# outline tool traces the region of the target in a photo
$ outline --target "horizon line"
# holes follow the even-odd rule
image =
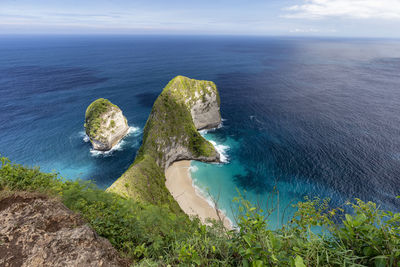
[[[302,35],[268,34],[223,34],[217,33],[192,34],[184,33],[108,33],[60,33],[56,33],[52,32],[48,33],[18,33],[20,32],[12,33],[4,33],[0,32],[0,36],[89,36],[129,36],[158,37],[162,36],[179,37],[259,37],[282,38],[307,38],[330,39],[377,39],[396,40],[400,40],[400,37],[388,37],[366,36],[346,36],[334,35],[336,36],[328,35]]]

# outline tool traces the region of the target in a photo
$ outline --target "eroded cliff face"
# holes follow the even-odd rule
[[[182,101],[190,111],[193,122],[197,130],[214,128],[221,124],[220,105],[220,99],[218,91],[215,84],[210,81],[204,81],[192,79],[181,76],[176,76],[167,86],[165,90],[170,91],[175,97],[177,101]]]
[[[35,266],[128,266],[129,264],[126,260],[122,259],[107,239],[100,237],[82,220],[80,216],[74,213],[67,208],[60,202],[42,195],[23,192],[21,193],[9,193],[9,195],[0,197],[0,266],[24,266],[28,267]]]
[[[220,156],[212,144],[199,135],[198,129],[212,128],[216,127],[221,123],[219,94],[214,83],[210,81],[202,81],[179,76],[169,82],[155,102],[144,130],[142,146],[139,150],[134,163],[130,167],[108,190],[138,200],[158,204],[169,204],[172,210],[179,210],[179,207],[168,191],[165,186],[165,170],[174,162],[180,160],[197,160],[207,162],[219,162]]]
[[[210,93],[205,93],[202,98],[197,99],[191,106],[191,114],[195,125],[198,130],[214,128],[218,127],[221,123],[220,107],[219,102],[219,96],[210,86],[205,89]]]
[[[113,104],[106,99],[101,98],[93,102],[87,109],[85,119],[85,126],[86,132],[89,137],[94,149],[96,150],[105,151],[112,149],[129,131],[129,127],[127,121],[119,107]]]

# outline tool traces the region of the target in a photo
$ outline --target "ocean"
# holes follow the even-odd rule
[[[141,143],[142,131],[154,101],[168,81],[178,75],[213,81],[217,84],[221,97],[222,127],[201,133],[215,144],[224,157],[224,164],[209,164],[192,162],[191,172],[194,183],[198,190],[216,200],[220,208],[232,219],[237,208],[231,201],[239,192],[254,203],[276,208],[269,218],[270,227],[280,226],[294,211],[290,205],[307,197],[331,198],[331,207],[341,206],[347,201],[356,198],[373,201],[385,209],[400,212],[400,199],[394,199],[400,192],[400,40],[360,39],[260,37],[172,36],[2,36],[0,38],[0,153],[15,162],[31,166],[40,166],[45,172],[56,171],[68,179],[91,179],[101,188],[107,188],[130,166]],[[85,135],[83,126],[86,107],[94,100],[101,97],[107,98],[122,109],[131,127],[130,134],[110,153],[100,153],[92,150]]]

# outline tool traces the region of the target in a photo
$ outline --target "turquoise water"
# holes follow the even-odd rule
[[[239,185],[234,177],[246,177],[248,173],[248,167],[241,162],[238,157],[243,149],[247,149],[242,144],[240,138],[236,140],[231,137],[219,138],[222,134],[224,125],[219,128],[206,131],[200,131],[203,137],[212,142],[221,156],[222,163],[218,164],[211,164],[195,161],[191,161],[190,173],[197,193],[203,197],[213,207],[217,206],[230,220],[235,226],[238,213],[238,203],[232,200],[242,197],[251,202],[253,206],[257,207],[262,209],[267,219],[269,227],[273,229],[278,228],[294,215],[296,208],[293,206],[300,201],[303,201],[304,192],[311,192],[315,191],[315,186],[306,182],[299,181],[295,183],[284,181],[280,181],[272,174],[267,178],[270,182],[270,187],[268,191],[247,190]],[[338,198],[338,193],[325,187],[326,192],[321,195],[334,195]],[[258,167],[264,172],[262,164],[259,163]],[[313,196],[319,196],[317,193]]]
[[[246,199],[251,201],[254,205],[263,209],[263,211],[268,212],[268,223],[271,228],[277,228],[291,216],[296,210],[291,206],[302,199],[296,198],[290,199],[286,197],[292,190],[296,190],[291,184],[275,183],[277,188],[265,193],[256,192],[252,190],[248,191],[239,187],[233,178],[238,175],[245,176],[247,173],[246,167],[234,156],[240,151],[241,147],[240,140],[236,140],[228,137],[222,141],[215,136],[219,129],[209,131],[202,131],[202,135],[208,140],[212,142],[220,154],[223,163],[219,164],[209,164],[196,161],[192,161],[190,171],[194,186],[196,187],[198,194],[205,198],[210,205],[215,207],[216,202],[217,206],[231,221],[235,226],[238,213],[238,204],[232,200],[242,195]],[[301,194],[301,186],[297,184],[297,191]],[[273,180],[274,176],[269,178]]]
[[[193,163],[193,182],[205,192],[208,188],[212,196],[218,199],[219,206],[232,218],[231,201],[237,194],[236,188],[254,203],[268,203],[271,207],[279,202],[279,209],[270,216],[270,226],[274,227],[280,224],[285,208],[287,217],[293,210],[287,207],[307,196],[329,198],[334,207],[356,197],[376,202],[383,208],[394,211],[400,211],[400,200],[394,197],[400,194],[400,40],[239,37],[147,36],[0,36],[0,153],[18,163],[41,166],[44,171],[57,170],[63,177],[73,180],[79,178],[92,180],[101,188],[107,188],[131,165],[141,144],[142,132],[154,101],[166,84],[177,75],[184,75],[192,78],[215,81],[220,92],[223,127],[204,135],[215,142],[227,158],[227,162],[220,165]],[[90,103],[100,97],[107,98],[122,109],[133,132],[111,153],[101,154],[94,152],[85,138],[83,126],[85,110]],[[272,200],[268,197],[274,192],[280,192]]]

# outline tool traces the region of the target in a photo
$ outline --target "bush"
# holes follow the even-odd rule
[[[353,203],[347,203],[354,212],[345,215],[343,209],[330,209],[327,200],[313,199],[306,199],[296,205],[297,211],[288,224],[274,231],[268,229],[267,217],[263,216],[265,212],[240,196],[234,200],[239,203],[239,214],[236,219],[238,226],[237,230],[227,231],[220,222],[211,221],[211,226],[202,225],[198,219],[189,220],[187,215],[172,213],[168,207],[135,202],[115,194],[100,190],[90,182],[76,181],[65,181],[56,174],[48,174],[40,172],[39,168],[29,168],[16,164],[12,164],[7,158],[0,158],[1,163],[0,174],[0,190],[13,190],[38,191],[59,197],[67,207],[81,214],[95,230],[100,235],[108,239],[115,248],[140,266],[164,266],[168,265],[201,266],[293,266],[297,267],[310,266],[400,266],[400,214],[381,210],[372,202],[364,202],[358,199]]]

